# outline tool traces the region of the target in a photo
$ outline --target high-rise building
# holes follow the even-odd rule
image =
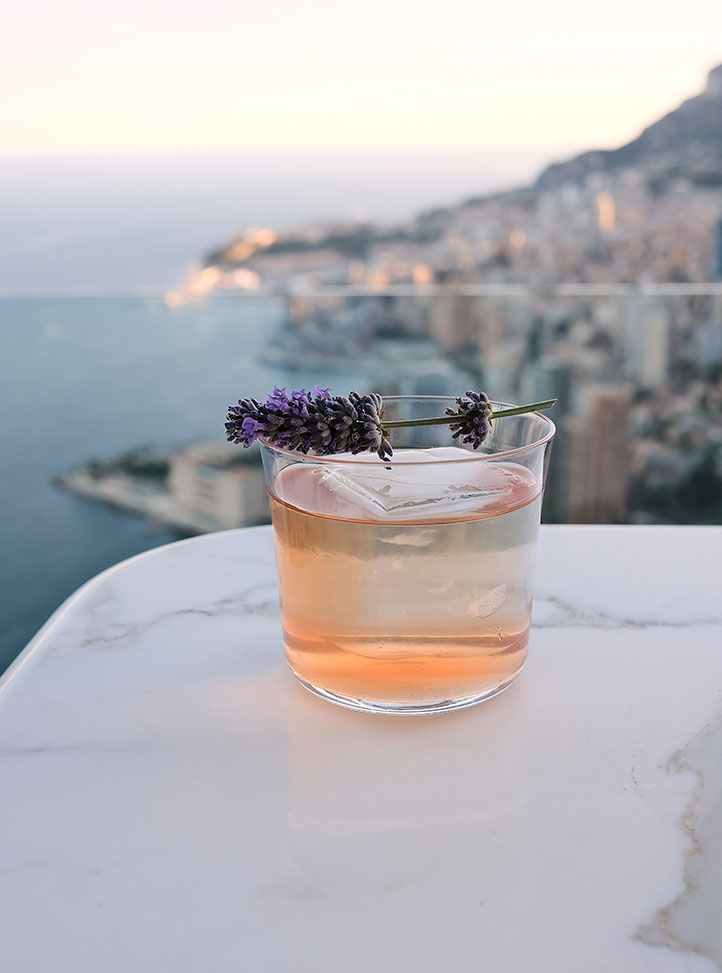
[[[715,244],[715,265],[713,272],[716,279],[722,280],[722,218],[721,216],[717,223],[716,239]]]
[[[555,422],[571,412],[572,383],[573,373],[570,365],[549,354],[545,354],[529,364],[525,370],[520,387],[520,399],[526,402],[540,401],[556,398],[557,402],[554,408]]]
[[[647,390],[662,389],[668,382],[672,348],[672,325],[668,305],[661,300],[642,298],[636,305],[636,312],[628,316],[625,322],[625,351],[624,358],[626,375],[636,385]]]
[[[574,523],[622,523],[626,521],[628,482],[630,467],[629,422],[632,392],[628,386],[599,383],[591,386],[586,390],[586,402],[582,413],[566,420],[567,455],[564,473],[566,480],[562,503],[565,520]]]
[[[520,386],[520,401],[527,402],[541,401],[556,398],[556,404],[548,415],[556,423],[557,431],[553,442],[545,489],[543,516],[545,522],[564,522],[566,513],[564,501],[564,488],[568,463],[568,440],[564,419],[572,412],[573,371],[570,365],[551,355],[543,355],[536,361],[529,364],[525,370]]]
[[[429,332],[443,351],[449,351],[480,340],[482,326],[477,299],[472,296],[460,294],[438,295],[431,300],[429,315]]]
[[[695,334],[696,355],[698,365],[704,368],[722,363],[722,313],[718,312],[698,325]],[[722,298],[716,298],[715,302],[722,304]]]

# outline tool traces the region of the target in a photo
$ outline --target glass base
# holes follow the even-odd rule
[[[379,702],[346,696],[325,690],[306,682],[292,669],[293,674],[301,685],[312,694],[344,708],[383,715],[428,715],[455,711],[477,705],[502,693],[514,683],[521,673],[521,669],[510,679],[498,686],[485,692],[455,699],[443,700],[436,702],[411,702],[405,703]]]

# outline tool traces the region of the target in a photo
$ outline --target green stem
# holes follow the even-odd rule
[[[449,424],[459,421],[461,417],[457,414],[422,419],[406,420],[395,420],[382,422],[385,428],[408,427]],[[552,399],[498,411],[492,411],[490,419],[495,419],[549,409],[555,404],[556,399]]]

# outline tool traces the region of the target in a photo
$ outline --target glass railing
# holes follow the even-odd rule
[[[568,286],[534,294],[520,287],[399,287],[378,291],[351,288],[275,295],[220,293],[171,309],[160,296],[22,296],[0,299],[0,420],[4,472],[0,485],[4,520],[0,669],[68,593],[97,571],[131,554],[186,534],[266,521],[268,517],[256,457],[224,443],[225,406],[242,395],[265,396],[275,384],[296,388],[329,384],[335,392],[374,390],[382,393],[458,395],[470,388],[483,389],[499,401],[559,399],[552,415],[559,429],[552,456],[544,515],[548,522],[635,523],[722,523],[722,284],[702,285]]]

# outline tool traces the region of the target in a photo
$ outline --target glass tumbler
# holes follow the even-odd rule
[[[384,462],[374,454],[318,456],[281,449],[262,441],[264,469],[271,507],[279,581],[283,637],[288,664],[299,681],[312,692],[330,701],[360,710],[391,714],[425,714],[467,707],[500,693],[519,676],[527,656],[540,511],[554,424],[540,412],[494,419],[491,432],[478,451],[457,444],[447,426],[397,427],[390,430],[394,456]],[[384,398],[385,419],[416,419],[442,415],[453,398],[406,396]],[[495,409],[510,408],[507,403],[492,403]]]

